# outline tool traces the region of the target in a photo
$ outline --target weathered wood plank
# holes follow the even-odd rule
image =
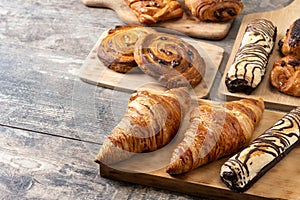
[[[21,199],[117,199],[180,199],[184,200],[194,198],[182,194],[161,190],[143,186],[129,184],[122,182],[118,182],[103,178],[99,176],[98,164],[93,163],[93,158],[100,145],[90,144],[89,143],[65,139],[51,136],[47,136],[26,131],[5,128],[0,126],[0,199],[10,200]]]

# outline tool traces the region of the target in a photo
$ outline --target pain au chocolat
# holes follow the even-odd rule
[[[170,142],[176,134],[180,126],[182,120],[190,105],[191,98],[188,92],[187,88],[176,88],[162,92],[156,91],[151,91],[144,89],[137,92],[131,95],[126,112],[119,123],[108,136],[102,145],[100,150],[94,162],[106,164],[106,165],[115,163],[129,158],[135,154],[154,151],[162,147]]]
[[[246,94],[251,94],[258,86],[261,82],[264,76],[266,71],[266,67],[268,63],[269,56],[274,46],[274,43],[276,39],[277,29],[270,20],[263,19],[255,19],[248,24],[245,32],[240,46],[236,54],[233,62],[229,68],[225,79],[225,83],[229,92],[242,92]]]
[[[183,16],[183,10],[181,5],[178,1],[174,0],[126,0],[126,2],[132,10],[138,19],[140,23],[145,24],[152,24],[156,23],[160,21],[165,21],[170,19],[179,18]]]
[[[145,36],[136,42],[136,47],[134,53],[134,57],[140,69],[146,74],[154,78],[163,85],[168,88],[183,87],[194,87],[198,85],[202,80],[205,74],[206,68],[204,60],[201,56],[196,48],[190,44],[179,37],[164,33],[152,33]]]
[[[300,133],[300,107],[294,109],[278,121],[261,135],[252,141],[251,144],[225,162],[221,168],[220,176],[224,183],[231,189],[237,192],[244,192],[256,182],[262,176],[286,155],[299,143]]]
[[[139,38],[149,33],[155,32],[155,30],[146,27],[138,26],[116,26],[115,28],[108,31],[107,36],[103,38],[98,48],[97,54],[99,59],[104,65],[113,70],[117,72],[124,73],[128,72],[132,70],[138,70],[137,65],[134,59],[134,54],[133,56],[135,44]]]
[[[298,59],[292,56],[286,56],[282,58],[281,58],[274,62],[274,64],[270,74],[270,80],[271,84],[281,92],[285,94],[292,95],[290,96],[300,97],[300,59]]]
[[[196,17],[202,21],[223,22],[225,22],[233,19],[237,17],[242,12],[243,8],[243,4],[241,0],[185,0],[185,5],[190,11],[192,15]]]
[[[184,135],[184,139],[174,150],[172,154],[170,164],[166,167],[166,172],[170,174],[180,174],[185,173],[224,156],[237,152],[242,147],[249,143],[255,127],[259,122],[264,110],[264,103],[261,98],[255,99],[250,99],[221,103],[216,105],[208,104],[200,104],[200,106],[196,106],[191,112],[189,125]]]
[[[290,55],[291,56],[295,57],[295,58],[300,60],[300,18],[293,22],[290,26],[286,33],[286,34],[279,42],[279,47],[282,53],[286,56]]]

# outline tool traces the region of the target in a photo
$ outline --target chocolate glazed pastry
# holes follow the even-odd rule
[[[186,6],[190,11],[192,15],[196,17],[202,21],[225,22],[231,20],[235,18],[242,12],[243,8],[243,4],[241,0],[186,0],[184,1]]]
[[[175,0],[126,0],[126,2],[132,10],[137,17],[140,23],[145,24],[153,24],[158,22],[181,17],[183,16],[183,10],[180,3]]]
[[[176,88],[162,92],[158,92],[143,90],[137,92],[131,95],[127,109],[121,121],[113,130],[104,142],[95,160],[98,163],[110,164],[127,159],[137,153],[148,152],[154,151],[162,147],[170,142],[176,134],[180,126],[181,122],[191,103],[191,98],[188,92],[187,88]]]
[[[149,34],[139,40],[137,43],[134,54],[134,57],[139,67],[146,74],[154,78],[163,85],[168,88],[183,87],[181,86],[189,87],[187,86],[195,87],[200,83],[204,76],[206,67],[203,59],[198,52],[194,47],[178,37],[167,34],[161,33],[155,33],[153,34]]]
[[[295,57],[291,56],[286,56],[274,62],[273,68],[270,74],[270,80],[271,84],[281,92],[292,96],[300,97],[300,59],[296,59]]]
[[[299,18],[291,25],[287,31],[285,36],[279,41],[279,47],[282,53],[287,56],[288,55],[290,55],[298,59],[300,59],[300,18]]]
[[[300,107],[297,107],[287,114],[270,128],[257,138],[253,140],[250,145],[240,152],[230,158],[221,168],[220,176],[224,183],[231,189],[237,192],[243,192],[250,188],[254,183],[286,155],[299,143],[300,133]]]
[[[235,153],[242,147],[249,143],[255,127],[259,122],[264,110],[264,101],[260,98],[258,99],[244,99],[237,101],[228,102],[218,105],[202,105],[198,106],[192,110],[189,126],[185,133],[183,141],[175,148],[172,154],[171,161],[166,170],[170,174],[182,174],[229,154]]]
[[[233,63],[230,67],[226,75],[225,81],[228,91],[233,92],[243,92],[246,94],[251,94],[261,82],[264,76],[266,71],[266,67],[268,63],[269,56],[274,46],[274,43],[276,39],[277,30],[271,21],[263,19],[256,19],[249,23],[244,34],[242,41]]]
[[[97,54],[99,59],[104,65],[113,70],[121,73],[125,73],[129,71],[134,70],[139,71],[133,55],[134,49],[135,44],[139,37],[141,37],[149,33],[155,32],[153,29],[139,26],[117,26],[113,29],[109,30],[108,35],[102,40],[100,45],[99,45]]]

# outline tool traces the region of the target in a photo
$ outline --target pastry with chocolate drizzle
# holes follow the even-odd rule
[[[194,87],[198,85],[202,80],[205,74],[206,68],[204,60],[200,55],[197,49],[193,46],[187,42],[180,38],[169,34],[161,33],[155,33],[151,34],[148,34],[137,41],[135,48],[134,55],[135,60],[142,71],[146,74],[156,79],[160,83],[164,86],[168,88],[185,87]]]
[[[262,134],[251,142],[251,144],[225,162],[221,168],[220,176],[224,183],[232,190],[238,192],[243,192],[250,188],[254,183],[270,169],[273,167],[299,143],[300,139],[300,107],[299,107],[292,110]]]
[[[231,92],[243,92],[246,94],[251,94],[258,86],[261,82],[264,76],[266,71],[266,67],[268,63],[269,56],[272,51],[276,39],[277,29],[270,20],[263,19],[256,19],[249,23],[244,34],[241,44],[236,54],[233,62],[231,66],[230,66],[226,75],[225,82],[227,89]]]

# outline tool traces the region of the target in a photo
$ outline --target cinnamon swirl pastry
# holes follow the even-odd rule
[[[300,138],[300,107],[297,107],[287,114],[261,135],[252,141],[251,144],[225,162],[221,168],[220,176],[224,183],[231,189],[237,192],[244,192],[277,163],[295,147],[299,144]]]
[[[182,17],[183,13],[183,10],[180,3],[175,0],[126,0],[127,3],[137,17],[140,23],[145,24],[149,24],[158,23],[156,22]]]
[[[137,153],[148,152],[154,151],[162,147],[170,142],[176,134],[180,126],[181,122],[191,103],[191,98],[188,92],[187,88],[175,88],[164,92],[141,90],[131,95],[127,109],[121,121],[113,130],[104,142],[95,160],[98,163],[110,164],[127,159]]]
[[[283,93],[294,96],[300,96],[300,59],[296,59],[295,57],[290,56],[286,56],[274,62],[273,68],[270,74],[270,81],[273,86]]]
[[[203,59],[200,55],[198,51],[191,45],[178,37],[167,34],[161,33],[155,33],[153,34],[149,34],[139,40],[136,44],[135,52],[134,53],[134,57],[140,69],[146,74],[154,78],[163,85],[168,88],[183,87],[189,86],[194,87],[200,83],[204,76],[206,67]]]
[[[102,40],[100,45],[99,45],[97,54],[99,59],[104,65],[113,70],[121,73],[125,73],[131,70],[138,69],[133,55],[134,49],[135,44],[139,37],[141,37],[149,33],[155,32],[153,29],[139,26],[117,26],[113,29],[109,30],[107,36]]]
[[[279,42],[279,47],[282,53],[287,56],[288,55],[290,55],[298,59],[300,59],[300,18],[299,18],[291,25],[290,26],[286,33],[286,34]]]
[[[241,0],[186,0],[184,1],[186,6],[190,11],[192,15],[196,17],[202,21],[225,22],[231,20],[235,18],[242,12],[243,8],[243,4]]]
[[[266,71],[266,67],[268,63],[269,56],[274,46],[275,38],[276,40],[277,29],[272,23],[271,21],[264,19],[256,19],[249,23],[244,34],[241,45],[235,57],[233,64],[230,66],[226,75],[225,81],[228,91],[233,92],[243,92],[246,94],[251,94],[261,82],[264,76]]]

